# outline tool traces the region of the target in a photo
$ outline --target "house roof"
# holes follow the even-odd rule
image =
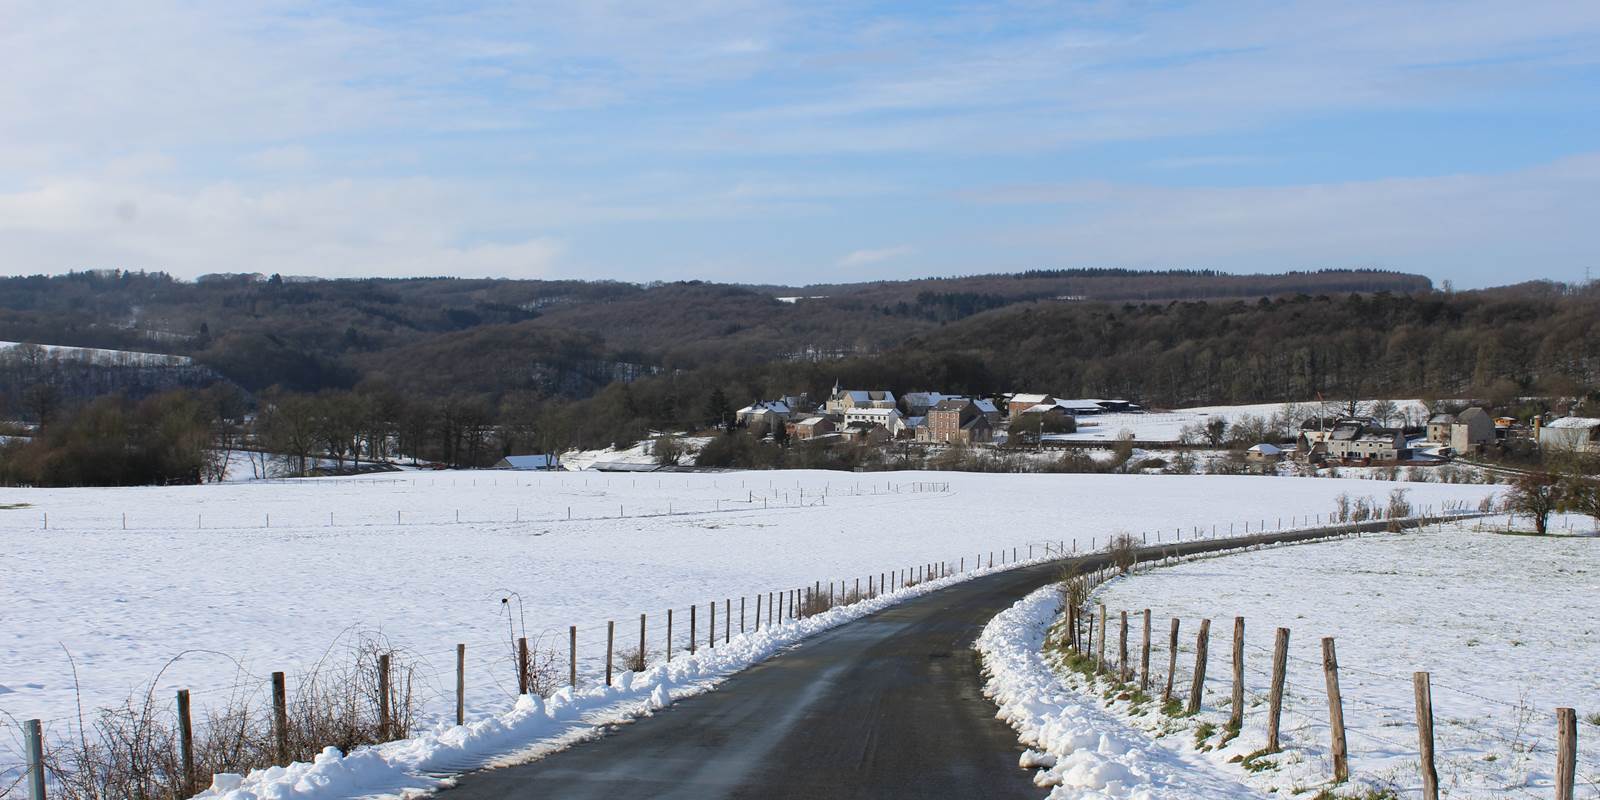
[[[892,392],[884,390],[843,390],[839,394],[849,397],[853,402],[862,403],[877,401],[894,402],[895,398]]]
[[[1281,448],[1269,443],[1260,443],[1249,448],[1249,452],[1256,452],[1265,455],[1277,455],[1283,452]]]
[[[1435,415],[1428,420],[1428,424],[1450,424],[1455,422],[1456,418],[1454,415],[1445,413]]]
[[[1467,422],[1470,420],[1479,418],[1488,419],[1488,414],[1482,408],[1476,407],[1470,407],[1461,412],[1457,417],[1457,422]]]
[[[811,427],[823,422],[828,422],[827,418],[819,416],[813,416],[800,421],[797,425],[801,427]]]
[[[1016,406],[1027,406],[1029,407],[1043,403],[1049,400],[1053,400],[1052,396],[1047,394],[1027,394],[1020,393],[1011,395],[1010,400],[1011,405]]]
[[[1560,429],[1584,429],[1600,427],[1600,418],[1572,417],[1566,417],[1549,422],[1546,427]]]
[[[858,408],[848,410],[845,415],[849,416],[860,417],[864,416],[869,417],[876,417],[891,418],[899,415],[898,409],[890,408]]]
[[[991,427],[986,417],[980,414],[961,426],[961,430],[969,430],[976,427]]]
[[[940,401],[932,410],[943,411],[959,411],[967,407],[972,402],[964,398],[948,398]]]
[[[1039,413],[1048,413],[1054,411],[1059,411],[1063,413],[1067,413],[1065,408],[1057,404],[1040,403],[1025,409],[1018,413],[1024,414]]]
[[[790,408],[788,404],[782,401],[759,401],[740,409],[736,413],[741,415],[763,413],[769,411],[779,414],[786,414],[790,413]]]
[[[976,399],[971,400],[981,413],[997,413],[998,410],[993,400],[989,399]]]
[[[534,454],[530,455],[517,455],[505,457],[502,462],[514,469],[537,469],[553,467],[559,465],[559,456],[552,454]]]

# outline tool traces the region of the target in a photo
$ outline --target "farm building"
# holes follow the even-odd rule
[[[1557,419],[1538,428],[1538,440],[1541,447],[1580,453],[1600,453],[1600,418],[1575,417]]]
[[[501,469],[523,471],[539,471],[558,470],[562,468],[558,456],[553,454],[533,454],[531,455],[522,455],[508,456],[502,459],[494,465],[494,469]]]

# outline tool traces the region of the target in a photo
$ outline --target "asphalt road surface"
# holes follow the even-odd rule
[[[617,727],[601,737],[532,762],[466,774],[440,800],[635,798],[805,798],[812,800],[839,798],[1039,798],[1048,792],[1031,784],[1032,771],[1017,766],[1021,747],[1013,730],[996,718],[996,706],[982,695],[979,658],[971,646],[983,626],[995,615],[1062,572],[1062,563],[999,572],[913,599],[807,639],[801,645],[735,675],[711,692],[680,701],[646,719]],[[1237,547],[1235,543],[1185,542],[1184,552]],[[1325,532],[1256,537],[1252,541],[1305,539],[1329,535]],[[1104,565],[1104,556],[1080,560],[1087,569]]]

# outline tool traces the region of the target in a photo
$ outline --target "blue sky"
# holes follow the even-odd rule
[[[1200,267],[1239,272],[1370,266],[1417,272],[1467,288],[1542,277],[1576,282],[1600,256],[1600,2],[1404,2],[769,3],[713,0],[667,3],[70,3],[0,0],[0,264],[0,273],[33,273],[97,267],[166,270],[185,277],[233,270],[328,276],[437,275],[807,283],[1078,266]]]

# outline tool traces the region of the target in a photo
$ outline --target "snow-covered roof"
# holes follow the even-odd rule
[[[508,456],[503,459],[503,463],[513,469],[547,469],[557,466],[559,462],[558,456],[551,454],[533,454],[531,455],[518,455]]]
[[[790,413],[790,408],[787,403],[780,401],[759,401],[749,406],[739,409],[737,413],[740,415],[757,414],[769,411],[779,414],[786,414]]]
[[[1565,417],[1551,422],[1545,427],[1561,429],[1585,429],[1589,428],[1600,427],[1600,418],[1574,417]]]
[[[989,399],[974,399],[973,402],[980,412],[988,414],[999,412],[993,400]]]
[[[1024,414],[1037,413],[1045,413],[1058,410],[1066,411],[1060,405],[1051,403],[1040,403],[1024,409],[1020,413]]]
[[[898,410],[893,408],[854,408],[846,411],[846,417],[879,417],[887,419],[900,415]]]
[[[1012,406],[1024,406],[1031,407],[1053,399],[1049,394],[1027,394],[1019,393],[1011,395],[1010,402]]]
[[[1428,424],[1450,424],[1456,422],[1456,416],[1446,413],[1442,413],[1435,415],[1428,420]]]
[[[1283,452],[1281,448],[1269,443],[1260,443],[1249,448],[1249,452],[1254,452],[1266,455],[1277,455]]]
[[[797,423],[799,426],[808,427],[816,425],[822,422],[827,421],[825,417],[817,416],[811,416]]]
[[[893,393],[885,390],[845,390],[841,393],[851,398],[853,402],[860,403],[869,403],[875,401],[879,401],[894,402],[895,399]]]

